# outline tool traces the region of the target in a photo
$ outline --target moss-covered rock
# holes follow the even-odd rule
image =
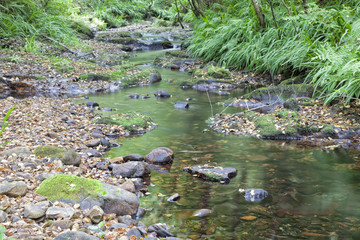
[[[39,146],[34,149],[34,153],[36,156],[43,157],[50,157],[50,158],[54,157],[61,158],[66,152],[66,150],[59,148],[55,146],[50,146],[46,145],[44,146]]]
[[[326,137],[334,137],[336,136],[336,132],[333,127],[334,126],[332,126],[328,124],[327,124],[325,125],[324,125],[320,132]]]
[[[91,73],[87,74],[84,74],[80,76],[81,79],[85,79],[89,81],[98,81],[103,80],[101,81],[106,81],[110,80],[110,78],[109,74],[103,73]]]
[[[207,71],[207,75],[216,78],[230,78],[231,76],[231,74],[229,70],[223,67],[213,66],[214,65],[209,65],[206,70]]]
[[[300,116],[300,114],[296,112],[286,110],[282,110],[278,112],[274,115],[277,117],[282,118],[299,118]]]
[[[100,181],[69,175],[58,174],[43,181],[35,192],[47,198],[52,201],[57,200],[69,200],[75,202],[82,198],[89,196],[97,197],[95,196],[98,194],[106,195],[106,192],[102,192],[102,188],[103,184]]]
[[[101,31],[103,32],[98,32],[95,37],[96,40],[101,41],[108,41],[112,39],[128,38],[132,37],[130,36],[130,32],[124,31]]]
[[[286,100],[290,98],[299,97],[311,97],[313,94],[314,88],[312,85],[306,84],[294,84],[290,85],[282,85],[272,86],[264,88],[260,88],[255,90],[248,94],[244,95],[244,97],[249,98],[254,98],[259,99],[268,98],[270,94],[271,95],[274,95],[279,97],[284,100]]]

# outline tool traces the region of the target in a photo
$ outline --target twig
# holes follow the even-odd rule
[[[208,91],[209,90],[206,91],[210,106],[211,110],[211,114],[213,118],[214,116],[213,109],[210,97]]]
[[[74,51],[69,48],[63,44],[56,40],[52,38],[45,35],[42,35],[43,37],[49,40],[54,42],[63,47],[73,54],[76,55],[77,55],[77,52]]]

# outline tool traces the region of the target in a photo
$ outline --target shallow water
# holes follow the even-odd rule
[[[149,189],[150,195],[141,199],[143,208],[154,208],[141,220],[148,225],[160,222],[175,226],[170,231],[183,239],[339,239],[360,239],[360,172],[349,170],[348,166],[354,162],[346,151],[326,152],[320,150],[298,148],[294,145],[281,142],[255,139],[251,137],[226,136],[205,131],[209,128],[205,121],[214,113],[219,113],[225,109],[215,103],[245,93],[241,90],[233,91],[230,96],[209,95],[210,101],[206,93],[193,90],[182,90],[178,84],[190,76],[185,73],[159,69],[163,78],[162,82],[148,86],[124,89],[116,93],[90,96],[90,101],[96,101],[103,107],[117,108],[119,112],[137,112],[148,115],[159,125],[154,130],[141,136],[120,139],[121,147],[112,150],[109,155],[113,157],[136,153],[144,156],[157,147],[167,147],[175,151],[175,158],[169,173],[163,174],[152,171]],[[227,185],[203,182],[182,171],[183,167],[210,162],[225,167],[235,167],[238,171],[237,176]],[[259,188],[267,190],[270,196],[260,202],[247,202],[239,192],[239,188]],[[134,61],[138,63],[151,62],[156,55],[165,53],[162,51],[138,53]],[[192,217],[193,212],[201,208],[207,208],[214,211],[209,217],[202,219]],[[187,98],[191,98],[189,110],[174,109],[174,102],[183,101]],[[152,94],[161,88],[174,96],[168,99],[156,99]],[[152,95],[151,99],[131,99],[127,96],[134,93]],[[170,203],[165,200],[175,193],[179,193],[182,198],[176,203]],[[235,112],[237,109],[227,108],[225,112]],[[167,79],[175,79],[174,83],[168,83]]]

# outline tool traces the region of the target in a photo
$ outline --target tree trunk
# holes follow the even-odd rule
[[[259,5],[257,0],[251,0],[252,2],[252,4],[254,8],[260,23],[260,26],[263,28],[265,28],[266,25],[265,24],[264,14],[262,12]]]

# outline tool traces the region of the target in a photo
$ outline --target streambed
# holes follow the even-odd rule
[[[150,195],[141,199],[143,208],[152,208],[142,220],[147,225],[162,222],[174,226],[171,230],[177,237],[195,239],[297,239],[301,238],[332,239],[358,239],[360,235],[360,206],[357,202],[360,198],[360,172],[348,168],[355,160],[344,150],[326,152],[322,150],[299,148],[289,143],[256,139],[251,137],[226,136],[209,132],[206,120],[213,114],[221,112],[225,109],[215,103],[244,94],[244,90],[236,89],[226,96],[208,94],[190,89],[182,90],[178,84],[190,77],[187,73],[162,69],[158,69],[164,79],[159,83],[148,86],[122,89],[118,92],[99,95],[91,95],[89,100],[98,102],[100,106],[118,109],[118,112],[136,112],[148,115],[159,125],[154,130],[140,136],[120,139],[121,147],[111,150],[108,155],[113,157],[136,153],[144,156],[153,149],[159,147],[168,147],[174,151],[175,159],[168,173],[151,172],[151,184],[148,189]],[[204,182],[182,171],[183,167],[206,163],[217,164],[224,167],[235,167],[238,171],[237,176],[226,185]],[[270,196],[260,202],[247,202],[239,192],[238,188],[264,188]],[[166,54],[163,50],[138,52],[132,61],[147,66],[159,55]],[[213,211],[209,217],[201,219],[192,217],[193,212],[201,208],[207,208]],[[156,99],[153,94],[160,88],[168,92],[173,96],[167,99]],[[172,105],[190,98],[188,110],[176,109]],[[167,202],[167,198],[178,192],[182,198],[176,203]],[[128,95],[134,94],[151,95],[150,99],[130,99]],[[235,108],[227,108],[226,113],[236,112]]]

